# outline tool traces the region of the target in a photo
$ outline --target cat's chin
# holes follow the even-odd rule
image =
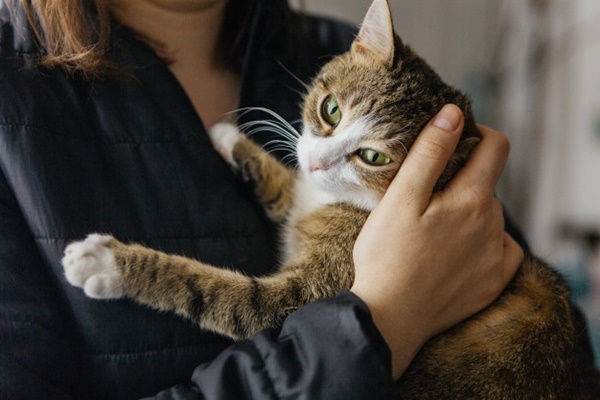
[[[360,189],[336,186],[332,185],[318,184],[311,180],[313,184],[321,190],[330,194],[335,198],[337,203],[347,203],[366,211],[372,211],[381,199],[378,195],[364,188],[358,188]]]
[[[368,192],[364,193],[352,193],[347,195],[348,199],[341,199],[342,202],[350,203],[356,207],[364,210],[369,212],[373,210],[379,202],[380,198],[372,193]]]
[[[305,181],[307,181],[318,190],[326,193],[334,198],[337,203],[347,203],[364,210],[368,211],[372,211],[381,199],[381,195],[373,192],[364,187],[352,185],[348,185],[338,182],[331,182],[327,177],[332,173],[328,171],[309,171],[301,169]]]

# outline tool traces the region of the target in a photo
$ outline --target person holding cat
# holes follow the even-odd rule
[[[305,82],[314,74],[324,57],[347,50],[353,38],[353,30],[331,21],[294,15],[284,1],[200,0],[95,0],[6,0],[0,3],[0,146],[0,338],[0,395],[7,398],[97,399],[150,397],[187,399],[264,398],[387,398],[394,390],[393,384],[425,341],[488,305],[502,291],[522,259],[522,251],[505,229],[526,246],[492,194],[509,150],[504,136],[482,126],[483,139],[464,168],[443,194],[432,194],[434,184],[455,147],[462,128],[462,113],[452,105],[445,106],[423,131],[387,194],[371,215],[355,246],[356,279],[351,291],[303,307],[286,320],[281,330],[268,330],[238,344],[198,328],[173,315],[157,313],[126,301],[94,302],[66,283],[60,262],[65,245],[92,231],[105,231],[125,239],[242,270],[249,275],[265,274],[276,262],[276,233],[246,188],[240,185],[210,145],[205,131],[224,114],[241,107],[264,106],[292,121],[298,118],[296,83],[286,69]],[[258,117],[248,112],[241,120]]]

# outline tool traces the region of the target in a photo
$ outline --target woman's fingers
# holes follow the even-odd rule
[[[467,160],[466,164],[448,184],[447,190],[454,190],[461,191],[469,187],[469,192],[475,193],[478,197],[485,198],[493,195],[497,183],[501,175],[507,160],[510,149],[510,145],[506,137],[499,132],[481,125],[477,125],[482,135],[481,141],[474,149]]]
[[[411,207],[415,213],[420,214],[429,206],[434,186],[444,170],[450,157],[455,150],[463,128],[464,120],[461,110],[455,105],[447,104],[422,131],[411,148],[396,177],[388,189],[386,196],[392,198],[395,203]]]

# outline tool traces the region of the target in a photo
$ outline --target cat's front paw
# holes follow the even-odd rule
[[[236,125],[229,123],[222,122],[214,125],[209,129],[208,134],[214,147],[229,164],[237,168],[238,166],[233,157],[233,150],[236,144],[243,136]]]
[[[71,243],[65,250],[65,254],[62,261],[67,281],[74,286],[83,288],[86,295],[93,298],[102,299],[118,298],[123,297],[123,278],[116,265],[115,260],[114,253],[110,246],[115,240],[112,236],[96,234],[91,234],[83,241]]]

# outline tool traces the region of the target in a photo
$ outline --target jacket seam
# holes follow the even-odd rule
[[[39,328],[53,333],[59,335],[63,334],[58,330],[54,329],[46,324],[47,320],[43,318],[31,316],[21,316],[2,314],[0,317],[0,324],[7,325],[15,325]]]
[[[120,352],[92,352],[84,353],[84,356],[90,358],[107,359],[123,359],[135,357],[161,353],[168,352],[176,352],[181,350],[192,349],[197,349],[202,350],[204,349],[202,345],[188,345],[184,346],[175,346],[160,348],[145,350],[138,351]]]
[[[65,135],[56,133],[54,130],[48,128],[47,126],[38,124],[32,121],[18,122],[4,120],[0,122],[0,128],[5,128],[10,130],[15,129],[23,128],[32,130],[44,131],[55,137],[65,138]]]
[[[24,128],[22,127],[28,128],[32,128],[39,129],[42,128],[38,125],[37,125],[32,122],[26,122],[22,123],[18,122],[8,122],[2,121],[0,124],[1,127],[16,128]]]
[[[4,314],[0,314],[0,322],[5,323],[16,323],[26,325],[44,326],[43,322],[45,319],[40,317],[36,317],[27,315],[16,315],[6,314],[2,313]]]
[[[166,352],[175,352],[188,349],[197,349],[202,350],[202,345],[188,345],[186,346],[176,346],[157,348],[149,350],[122,352],[117,353],[109,352],[99,352],[97,353],[91,352],[83,353],[84,357],[118,359],[128,358]],[[32,317],[34,316],[12,315],[0,314],[0,324],[16,324],[24,326],[40,327],[41,328],[48,329],[48,327],[43,323],[42,318]]]
[[[128,146],[149,145],[178,144],[185,143],[183,144],[199,143],[201,139],[197,137],[193,136],[182,140],[162,140],[158,139],[154,140],[150,139],[150,140],[143,139],[137,140],[112,140],[104,138],[99,138],[100,143],[106,146]],[[34,129],[38,130],[47,129],[46,127],[29,121],[25,122],[0,121],[0,127],[3,128],[13,129],[24,128]],[[55,133],[51,130],[48,131],[55,136],[64,137],[65,135]],[[201,153],[207,152],[206,153],[213,151],[212,149],[200,150]]]

